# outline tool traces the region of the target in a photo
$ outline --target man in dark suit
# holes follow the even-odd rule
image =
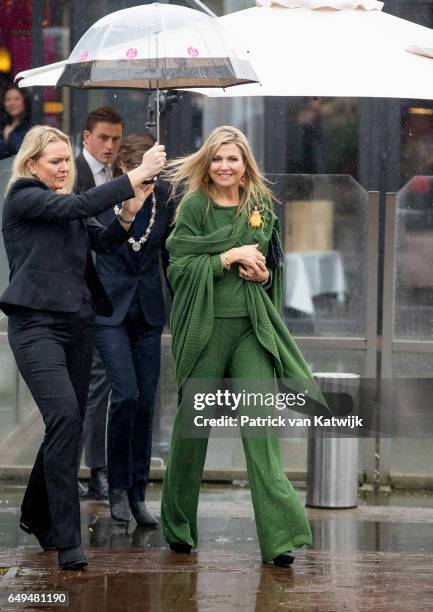
[[[25,532],[34,534],[44,550],[57,548],[60,568],[76,570],[86,567],[87,561],[81,549],[80,512],[77,485],[78,450],[86,404],[93,347],[94,315],[111,316],[113,308],[94,268],[91,252],[112,253],[132,235],[135,217],[151,189],[142,185],[162,170],[165,159],[164,146],[153,147],[127,175],[78,195],[71,195],[75,175],[71,160],[72,151],[67,135],[50,126],[36,126],[26,136],[25,146],[20,148],[3,208],[2,230],[10,272],[9,284],[0,299],[0,307],[8,317],[8,339],[19,369],[43,417],[45,434],[33,468],[22,504],[20,526]],[[92,219],[93,215],[115,205],[122,205],[116,221],[106,228]]]
[[[108,487],[106,471],[106,427],[110,388],[104,367],[97,350],[95,349],[92,364],[92,369],[86,414],[83,430],[83,439],[86,465],[90,468],[90,479],[88,491],[79,483],[80,498],[106,499],[108,494]],[[117,156],[122,135],[124,123],[123,119],[117,111],[110,107],[101,107],[89,113],[83,137],[83,151],[76,159],[77,179],[74,192],[79,193],[109,181],[112,177],[111,164]]]

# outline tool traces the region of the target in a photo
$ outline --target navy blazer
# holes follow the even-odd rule
[[[142,313],[147,323],[152,326],[162,326],[165,322],[165,312],[159,261],[161,256],[162,265],[165,274],[169,260],[168,253],[165,248],[165,242],[171,230],[171,225],[174,214],[174,202],[168,202],[168,194],[162,189],[156,186],[155,193],[157,204],[155,221],[148,240],[138,253],[134,253],[130,244],[126,243],[121,246],[114,256],[108,257],[98,254],[96,258],[96,270],[103,285],[113,305],[113,316],[102,319],[97,317],[96,322],[102,325],[118,325],[123,321],[135,294],[137,292]],[[132,236],[137,240],[142,236],[148,226],[151,214],[152,201],[150,196],[146,201],[143,208],[138,214],[131,230]],[[112,208],[98,215],[98,220],[104,225],[111,223],[116,216]]]
[[[129,235],[117,221],[105,228],[95,220],[87,218],[132,197],[134,193],[128,177],[125,175],[111,182],[92,189],[79,195],[55,193],[40,181],[26,178],[18,179],[11,187],[4,202],[2,231],[10,269],[9,284],[0,299],[0,307],[7,315],[14,305],[37,309],[76,313],[81,307],[86,282],[90,291],[95,312],[104,316],[112,315],[112,307],[94,269],[90,249],[106,254],[111,253],[127,240]]]

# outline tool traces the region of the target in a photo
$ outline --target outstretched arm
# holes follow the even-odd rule
[[[28,188],[22,188],[12,193],[10,212],[10,222],[23,220],[38,221],[71,221],[94,216],[114,205],[133,198],[135,194],[134,189],[138,188],[143,181],[151,178],[161,170],[165,162],[164,146],[155,145],[146,152],[140,165],[125,175],[99,186],[79,194],[60,194],[50,190],[44,185],[33,182],[29,182]]]

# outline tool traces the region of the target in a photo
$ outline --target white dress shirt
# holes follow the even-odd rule
[[[92,172],[96,187],[107,182],[112,179],[111,169],[109,165],[106,166],[92,156],[84,146],[83,151],[83,155],[89,166]]]

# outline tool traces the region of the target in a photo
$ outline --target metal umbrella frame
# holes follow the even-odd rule
[[[161,89],[216,88],[224,89],[232,86],[256,83],[258,79],[245,54],[236,50],[235,37],[227,32],[224,26],[215,19],[200,11],[176,5],[154,3],[117,11],[102,18],[89,28],[74,48],[66,62],[26,71],[17,75],[16,79],[24,77],[19,86],[42,85],[70,86],[85,89],[115,88],[155,90],[157,109],[156,137],[160,140],[159,110],[159,93]]]

